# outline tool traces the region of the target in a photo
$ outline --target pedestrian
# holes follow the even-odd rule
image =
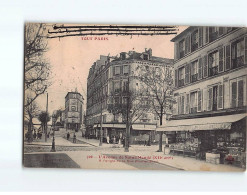
[[[110,138],[108,134],[107,139],[107,144],[109,144]]]
[[[68,141],[70,137],[70,133],[68,131],[67,135],[67,139]]]
[[[76,137],[75,132],[73,138],[73,143],[76,143]]]
[[[36,131],[34,131],[33,138],[36,139],[37,133],[36,135]]]
[[[144,146],[146,146],[146,139],[144,142]]]

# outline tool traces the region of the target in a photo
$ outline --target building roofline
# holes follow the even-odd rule
[[[194,28],[196,27],[194,26],[190,26],[176,36],[172,39],[171,38],[171,42],[174,42],[179,39],[183,36]]]

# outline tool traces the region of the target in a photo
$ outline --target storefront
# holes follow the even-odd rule
[[[158,136],[155,131],[156,129],[156,125],[154,124],[133,124],[131,128],[130,129],[130,144],[135,144],[152,145],[150,144],[158,143]],[[118,143],[122,144],[123,140],[126,135],[126,125],[124,124],[102,124],[103,138],[103,142],[105,143],[109,142],[110,143]],[[95,124],[94,126],[96,138],[99,139],[100,135],[100,124]]]
[[[201,118],[178,120],[172,120],[167,122],[166,126],[157,127],[157,131],[162,131],[166,134],[173,138],[168,141],[169,148],[172,155],[180,155],[192,157],[212,163],[217,164],[230,164],[242,167],[246,165],[246,114],[237,114],[231,115],[220,116]]]

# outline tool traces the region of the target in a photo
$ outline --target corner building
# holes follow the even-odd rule
[[[82,95],[80,93],[76,92],[68,92],[66,96],[65,97],[65,108],[64,112],[65,122],[65,128],[77,131],[81,128],[81,126],[83,123],[83,100],[84,100]]]
[[[86,123],[86,127],[88,136],[99,139],[101,110],[102,109],[103,122],[102,126],[103,130],[103,142],[109,136],[111,144],[115,136],[117,142],[123,138],[126,130],[126,123],[120,114],[113,114],[109,112],[108,106],[113,103],[120,104],[126,104],[127,100],[128,89],[133,91],[136,89],[146,87],[140,81],[135,78],[136,70],[137,66],[143,65],[144,66],[164,67],[173,72],[173,59],[160,58],[152,55],[152,49],[145,49],[145,52],[139,53],[134,51],[122,52],[117,56],[113,57],[105,56],[101,55],[99,60],[94,63],[90,69],[87,82],[87,102]],[[159,118],[156,114],[149,112],[143,114],[132,126],[131,131],[130,142],[133,144],[142,144],[148,140],[155,144],[158,140],[158,136],[155,131]]]
[[[175,59],[174,63],[175,75],[175,85],[174,96],[177,102],[174,106],[173,115],[166,125],[157,129],[159,131],[163,131],[170,137],[169,141],[171,152],[206,160],[208,162],[216,163],[234,164],[238,166],[245,166],[246,138],[246,107],[247,103],[246,98],[247,66],[247,28],[215,27],[189,27],[171,40],[175,45]]]

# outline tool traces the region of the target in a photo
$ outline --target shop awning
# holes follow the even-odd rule
[[[231,128],[232,123],[236,122],[242,119],[247,116],[246,114],[236,114],[234,115],[230,115],[211,117],[201,118],[189,119],[179,120],[175,120],[167,121],[166,125],[158,127],[157,127],[156,131],[185,131],[204,130],[230,130]]]
[[[133,124],[132,127],[133,130],[150,130],[148,131],[152,130],[156,130],[156,125],[148,124]]]

